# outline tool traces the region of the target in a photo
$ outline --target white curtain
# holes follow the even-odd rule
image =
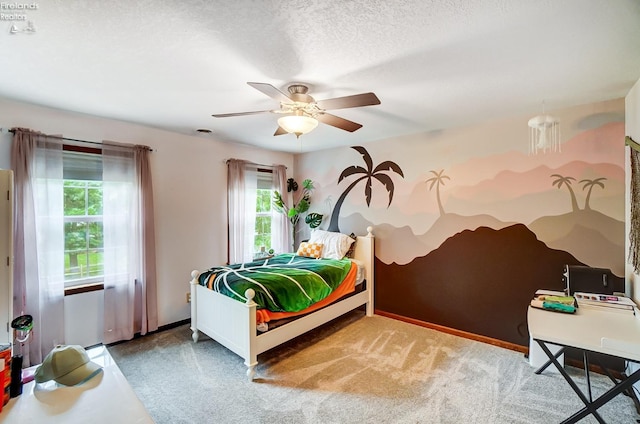
[[[62,146],[59,141],[43,134],[21,129],[15,129],[12,147],[12,166],[15,176],[15,215],[14,232],[15,236],[14,257],[14,317],[27,314],[32,316],[34,325],[32,333],[27,343],[15,347],[16,353],[23,355],[23,367],[39,364],[55,345],[64,343],[64,260],[63,193],[63,155]]]
[[[103,176],[103,221],[104,245],[104,343],[111,343],[122,340],[132,339],[136,331],[143,335],[158,328],[157,315],[157,295],[153,198],[151,176],[148,160],[149,149],[145,146],[118,145],[110,142],[102,144]]]
[[[140,255],[139,244],[140,222],[137,218],[139,196],[135,184],[136,177],[133,151],[105,145],[102,150],[103,160],[103,220],[104,242],[104,343],[131,339],[134,335],[135,282],[141,278]]]
[[[255,219],[257,187],[257,168],[249,162],[235,159],[231,159],[227,162],[228,168],[228,214],[229,236],[229,263],[249,262],[253,260],[254,252]]]
[[[245,217],[245,168],[248,162],[241,160],[231,159],[227,161],[227,186],[228,204],[228,250],[228,263],[234,263],[243,262],[244,253],[243,252],[245,240],[245,227],[244,223]]]
[[[291,222],[284,214],[272,209],[271,231],[272,237],[272,246],[276,253],[284,253],[293,252]],[[286,168],[284,165],[273,166],[272,190],[277,191],[284,197],[286,192],[287,183]]]
[[[245,198],[244,203],[246,211],[243,222],[243,232],[242,245],[243,245],[241,262],[251,262],[256,254],[255,249],[256,215],[257,192],[258,182],[257,168],[253,165],[245,168],[244,195]]]

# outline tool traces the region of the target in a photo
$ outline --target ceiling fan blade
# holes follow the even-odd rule
[[[362,127],[362,125],[352,121],[330,114],[326,113],[322,113],[315,116],[318,120],[324,123],[338,128],[346,131],[353,132],[357,130]]]
[[[340,109],[372,105],[376,105],[381,103],[377,96],[373,92],[354,95],[322,100],[316,102],[319,107],[325,110]]]
[[[282,127],[278,126],[277,130],[275,131],[274,136],[282,135],[287,134],[288,134]]]
[[[263,111],[258,111],[242,112],[236,113],[218,114],[214,114],[211,116],[218,118],[228,117],[239,116],[252,115],[266,113],[271,113],[274,111],[270,110],[261,110]]]
[[[272,85],[265,83],[247,82],[247,84],[270,97],[280,102],[287,103],[291,103],[292,101],[287,95],[282,92]]]

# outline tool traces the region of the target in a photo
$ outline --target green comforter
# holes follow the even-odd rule
[[[200,274],[198,278],[200,284],[220,293],[241,301],[246,301],[244,294],[246,290],[250,288],[254,290],[256,294],[254,300],[260,308],[264,308],[276,312],[296,312],[304,309],[328,296],[345,278],[351,266],[351,261],[347,259],[317,259],[304,257],[293,254],[281,254],[269,259],[263,259],[248,263],[214,267]]]

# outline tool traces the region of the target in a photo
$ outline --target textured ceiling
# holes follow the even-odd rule
[[[623,97],[640,77],[640,0],[386,0],[196,1],[138,1],[122,0],[100,1],[42,0],[35,10],[7,10],[8,1],[0,12],[26,15],[37,31],[28,34],[25,21],[0,20],[0,96],[53,107],[158,127],[186,134],[292,152],[307,151],[465,125],[510,116],[523,116],[540,113],[543,100],[549,110]],[[361,123],[364,127],[352,134],[323,124],[297,141],[293,135],[273,136],[278,115],[270,114],[223,118],[210,117],[214,114],[278,108],[277,102],[246,84],[250,81],[270,83],[284,91],[291,82],[310,83],[310,92],[317,100],[374,91],[382,105],[332,111],[336,115]],[[196,128],[211,128],[211,135],[196,134]],[[11,23],[21,32],[10,34]]]

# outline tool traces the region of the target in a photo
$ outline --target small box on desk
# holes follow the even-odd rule
[[[580,292],[606,294],[625,293],[625,280],[613,274],[610,269],[573,265],[565,265],[563,279],[566,284],[566,288],[567,294],[572,296],[576,292]]]

